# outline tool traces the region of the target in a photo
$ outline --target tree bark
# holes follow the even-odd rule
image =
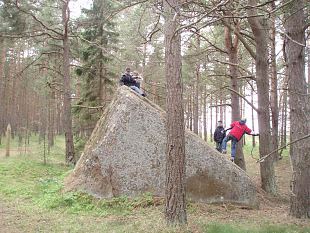
[[[211,107],[210,108],[210,141],[213,142],[213,135],[212,137],[213,133],[213,114],[212,107]],[[210,97],[210,107],[211,105],[212,106],[213,101],[212,103],[212,97]]]
[[[193,107],[192,94],[193,94],[192,92],[192,88],[190,85],[189,90],[189,128],[191,132],[193,129],[193,109],[192,111]]]
[[[289,3],[287,10],[286,19],[284,25],[286,31],[285,48],[287,60],[290,110],[290,120],[291,124],[290,131],[290,140],[293,141],[310,133],[310,121],[309,119],[310,107],[309,95],[307,95],[307,87],[305,75],[305,49],[303,45],[306,43],[305,37],[306,19],[303,8],[305,2],[302,0],[296,0]],[[299,218],[310,218],[310,139],[309,138],[290,145],[290,153],[293,170],[292,185],[290,204],[290,215]]]
[[[308,39],[308,77],[307,88],[308,86],[307,90],[307,93],[310,94],[310,39]]]
[[[252,126],[252,130],[255,131],[254,115],[254,110],[255,109],[251,108],[251,114]],[[251,104],[254,105],[254,91],[252,87],[251,90]],[[255,147],[256,143],[255,141],[255,137],[252,137],[252,147]],[[252,82],[252,86],[254,86],[254,82]]]
[[[231,114],[232,121],[236,121],[240,120],[241,116],[240,109],[240,103],[239,96],[235,93],[240,91],[239,90],[239,86],[237,76],[238,78],[238,71],[237,66],[233,65],[229,65],[229,72],[231,80],[231,88],[235,91],[231,91],[231,105],[232,109]],[[237,36],[236,35],[233,42],[232,38],[231,31],[228,27],[225,27],[225,44],[229,59],[229,63],[234,64],[238,64],[238,47],[239,41]],[[241,169],[246,170],[246,166],[242,146],[243,148],[242,140],[240,140],[237,145],[236,152],[235,162]],[[238,31],[238,26],[237,29]]]
[[[8,157],[10,156],[10,149],[11,133],[11,128],[10,124],[8,124],[6,132],[6,151],[5,156]]]
[[[278,133],[279,122],[278,117],[279,119],[278,98],[278,94],[277,89],[278,91],[277,74],[276,53],[276,39],[275,18],[275,14],[274,12],[271,16],[271,28],[270,32],[271,38],[271,80],[271,89],[270,94],[271,92],[270,101],[271,110],[272,124],[272,150],[276,150],[278,147],[278,137],[279,131]],[[275,10],[276,8],[275,1],[271,2],[271,10]],[[279,157],[279,156],[278,152],[276,152],[273,157],[274,157],[275,161],[278,161]]]
[[[260,16],[261,17],[249,17],[248,21],[254,35],[254,39],[256,43],[256,54],[255,58],[256,76],[257,85],[258,105],[258,121],[260,136],[260,143],[259,152],[261,157],[268,154],[271,150],[271,141],[270,132],[271,134],[270,121],[269,108],[266,106],[269,106],[269,89],[268,66],[268,33],[267,29],[266,20]],[[260,163],[260,171],[262,187],[265,191],[271,194],[276,194],[276,185],[274,165],[274,161],[271,155],[264,162]],[[249,0],[248,2],[251,7],[248,10],[248,16],[252,16],[257,15],[257,11],[255,6],[257,5],[257,0]]]
[[[5,41],[4,40],[0,38],[0,95],[1,93],[0,100],[0,137],[5,134],[5,118],[4,116],[5,96],[4,94],[5,86],[4,68],[6,55]]]
[[[186,224],[187,222],[185,191],[185,139],[184,116],[182,96],[183,90],[181,76],[181,38],[180,33],[176,31],[179,24],[179,12],[180,8],[179,1],[175,0],[168,0],[164,2],[165,24],[165,73],[167,85],[167,136],[166,159],[166,197],[165,216],[168,225],[173,225]]]
[[[198,60],[195,66],[195,87],[193,95],[194,95],[194,124],[193,126],[194,130],[193,132],[198,135],[199,127],[199,98],[200,80],[200,64],[199,60]],[[198,34],[197,36],[197,41],[196,48],[198,52],[200,48],[200,38]],[[199,34],[199,30],[197,33]]]
[[[204,85],[203,98],[203,129],[204,135],[203,137],[206,142],[207,140],[207,112],[208,114],[207,107],[207,93],[206,95],[207,90],[206,85]]]
[[[64,128],[65,132],[66,150],[66,164],[76,164],[75,156],[73,140],[72,126],[71,105],[71,101],[70,66],[70,59],[69,55],[70,51],[69,47],[68,24],[70,18],[69,11],[69,0],[63,1],[62,16],[62,21],[64,29],[63,36],[63,64],[64,96],[64,107],[63,105],[64,113]]]

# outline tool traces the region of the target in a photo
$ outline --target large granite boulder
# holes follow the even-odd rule
[[[138,95],[126,87],[120,87],[115,97],[98,122],[87,144],[83,153],[74,170],[65,180],[65,190],[82,190],[96,196],[108,198],[122,195],[135,196],[145,192],[149,192],[162,197],[165,191],[165,155],[166,133],[165,127],[166,113],[156,105],[145,98]],[[193,133],[186,131],[186,188],[187,198],[208,203],[223,202],[230,202],[254,207],[258,205],[256,188],[246,173],[220,153],[206,144],[203,140]]]

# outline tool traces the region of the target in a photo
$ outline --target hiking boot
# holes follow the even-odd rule
[[[227,152],[224,148],[222,151],[222,154],[226,154]]]
[[[231,162],[234,162],[234,158],[232,156],[231,158]]]

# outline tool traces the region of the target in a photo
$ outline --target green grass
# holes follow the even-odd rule
[[[38,136],[33,135],[26,149],[7,158],[3,156],[4,145],[0,145],[0,205],[6,206],[1,213],[8,213],[6,221],[11,228],[3,232],[174,232],[241,233],[249,232],[258,233],[291,233],[298,232],[303,233],[310,232],[309,228],[305,229],[292,225],[273,225],[266,222],[260,224],[249,221],[230,223],[216,222],[216,217],[211,224],[208,214],[213,211],[201,212],[200,204],[188,203],[189,226],[183,227],[166,227],[163,213],[164,205],[156,203],[154,197],[149,193],[133,199],[124,196],[107,200],[100,200],[84,193],[76,192],[62,192],[64,179],[73,168],[64,165],[64,137],[57,137],[54,146],[48,154],[46,150],[47,164],[43,164],[44,145],[38,143]],[[18,144],[15,138],[12,142],[12,149],[17,150]],[[221,212],[225,210],[216,210]],[[2,226],[0,222],[0,230]]]
[[[257,228],[242,226],[228,224],[210,223],[212,224],[204,225],[204,232],[211,233],[309,233],[310,228],[306,229],[307,228],[301,229],[295,226],[287,226],[271,225],[265,224],[267,225],[257,227]]]

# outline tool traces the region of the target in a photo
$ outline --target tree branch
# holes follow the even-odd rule
[[[225,88],[231,91],[232,92],[233,92],[243,99],[247,104],[249,104],[258,114],[259,111],[251,102],[246,99],[243,95],[229,87],[226,86]]]
[[[234,28],[224,20],[222,20],[223,24],[228,27],[228,28],[234,32],[234,33],[238,38],[247,50],[252,57],[254,60],[256,56],[256,54],[250,46],[246,41],[242,35]]]
[[[257,164],[258,163],[264,162],[265,159],[274,153],[285,148],[286,147],[297,142],[305,139],[310,137],[310,134],[309,134],[305,136],[297,139],[279,148],[274,150],[268,154],[264,156],[257,160]]]
[[[16,0],[15,3],[15,5],[17,9],[25,14],[29,15],[30,16],[44,28],[55,33],[56,34],[60,36],[63,36],[62,33],[59,32],[55,30],[50,28],[47,26],[40,20],[34,15],[31,13],[23,9],[19,6],[18,0]]]
[[[78,105],[72,105],[72,107],[74,107],[78,108],[76,107],[80,108],[95,109],[102,109],[105,107],[103,106],[95,106],[91,107],[93,106]]]

